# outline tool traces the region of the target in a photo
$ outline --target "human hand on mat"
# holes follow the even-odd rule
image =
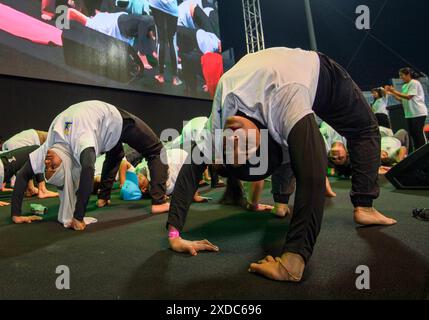
[[[6,206],[10,204],[11,203],[0,201],[0,207]]]
[[[189,241],[181,238],[181,237],[177,237],[175,238],[171,238],[169,239],[170,243],[170,246],[173,251],[184,253],[188,253],[192,255],[192,256],[196,256],[197,255],[199,251],[207,251],[218,252],[219,248],[211,243],[207,240],[195,241]]]
[[[12,219],[14,223],[18,224],[27,223],[31,223],[34,221],[39,221],[43,220],[42,217],[33,215],[31,216],[13,216]]]

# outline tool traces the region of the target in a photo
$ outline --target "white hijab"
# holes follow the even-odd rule
[[[69,227],[74,213],[77,198],[76,194],[79,186],[81,168],[80,164],[76,162],[68,146],[61,144],[56,144],[50,149],[53,151],[61,158],[62,162],[61,164],[51,178],[47,180],[47,183],[54,185],[58,188],[60,200],[60,205],[58,213],[58,221],[63,224],[65,228]]]

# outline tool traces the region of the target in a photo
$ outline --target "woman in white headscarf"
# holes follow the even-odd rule
[[[108,204],[113,183],[124,154],[122,143],[127,143],[147,159],[152,177],[151,185],[152,207],[152,212],[157,213],[169,211],[169,204],[166,200],[165,194],[167,174],[167,166],[162,163],[160,155],[162,148],[162,144],[159,139],[147,125],[140,119],[107,103],[100,101],[86,101],[71,106],[56,117],[50,127],[47,140],[40,148],[30,154],[30,160],[18,174],[12,201],[12,218],[15,223],[31,222],[38,219],[34,217],[23,217],[21,211],[23,195],[28,180],[36,173],[44,173],[47,181],[59,187],[61,200],[59,215],[60,222],[76,230],[83,230],[86,225],[84,220],[86,208],[93,189],[93,185],[96,157],[103,153],[107,153],[102,172],[102,179],[99,197],[99,207]]]

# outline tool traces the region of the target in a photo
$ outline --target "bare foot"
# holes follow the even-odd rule
[[[73,218],[70,225],[70,228],[75,230],[76,231],[83,231],[86,227],[86,225],[84,221],[80,221],[74,218]]]
[[[48,190],[44,191],[43,192],[39,190],[38,194],[38,198],[40,199],[53,198],[60,196],[59,195],[57,192],[53,192]]]
[[[28,187],[25,193],[26,198],[27,197],[31,197],[38,194],[39,192],[38,188],[34,187]]]
[[[160,84],[164,84],[165,80],[163,75],[156,75],[155,78]]]
[[[151,213],[154,214],[164,213],[169,211],[170,207],[170,203],[166,202],[166,203],[158,205],[152,205],[151,209]]]
[[[354,210],[354,220],[357,224],[366,225],[393,225],[397,223],[397,221],[391,218],[389,218],[385,216],[372,207],[356,207]]]
[[[147,59],[146,55],[140,54],[138,54],[141,61],[145,69],[150,70],[154,69],[153,68],[149,63]]]
[[[0,207],[7,206],[11,204],[7,202],[0,201]]]
[[[292,253],[284,253],[280,259],[280,257],[274,258],[272,256],[268,256],[257,263],[252,263],[250,266],[248,271],[252,273],[257,273],[263,275],[263,276],[273,280],[281,281],[300,282],[305,268],[305,264],[303,259],[300,255]]]
[[[210,201],[211,199],[211,198],[199,196],[200,195],[195,195],[193,199],[193,202],[198,203],[206,203]]]
[[[281,218],[283,218],[291,214],[290,208],[289,208],[287,204],[277,203],[275,203],[275,205],[273,209],[271,211],[273,214]]]
[[[111,204],[111,201],[110,200],[98,199],[96,204],[98,208],[102,208]]]
[[[53,15],[48,15],[50,14],[43,13],[41,16],[42,19],[46,21],[51,21],[53,19]]]
[[[254,204],[249,203],[247,204],[247,208],[249,211],[260,212],[271,212],[274,208],[275,207],[271,205],[259,204],[254,205]]]
[[[174,86],[178,86],[182,84],[183,83],[177,76],[173,78],[173,84]]]

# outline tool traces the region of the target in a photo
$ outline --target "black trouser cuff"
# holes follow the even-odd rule
[[[283,249],[282,254],[287,253],[291,253],[298,254],[303,258],[305,265],[307,265],[311,257],[311,254],[313,254],[304,248],[300,247],[296,247],[292,245],[288,245],[286,244]]]
[[[273,198],[276,203],[287,204],[289,203],[290,195],[278,194],[273,194]]]
[[[355,208],[356,207],[372,207],[373,205],[373,198],[364,196],[351,196],[351,200]]]
[[[166,198],[162,199],[160,199],[158,200],[152,199],[152,205],[161,205],[167,202]]]

